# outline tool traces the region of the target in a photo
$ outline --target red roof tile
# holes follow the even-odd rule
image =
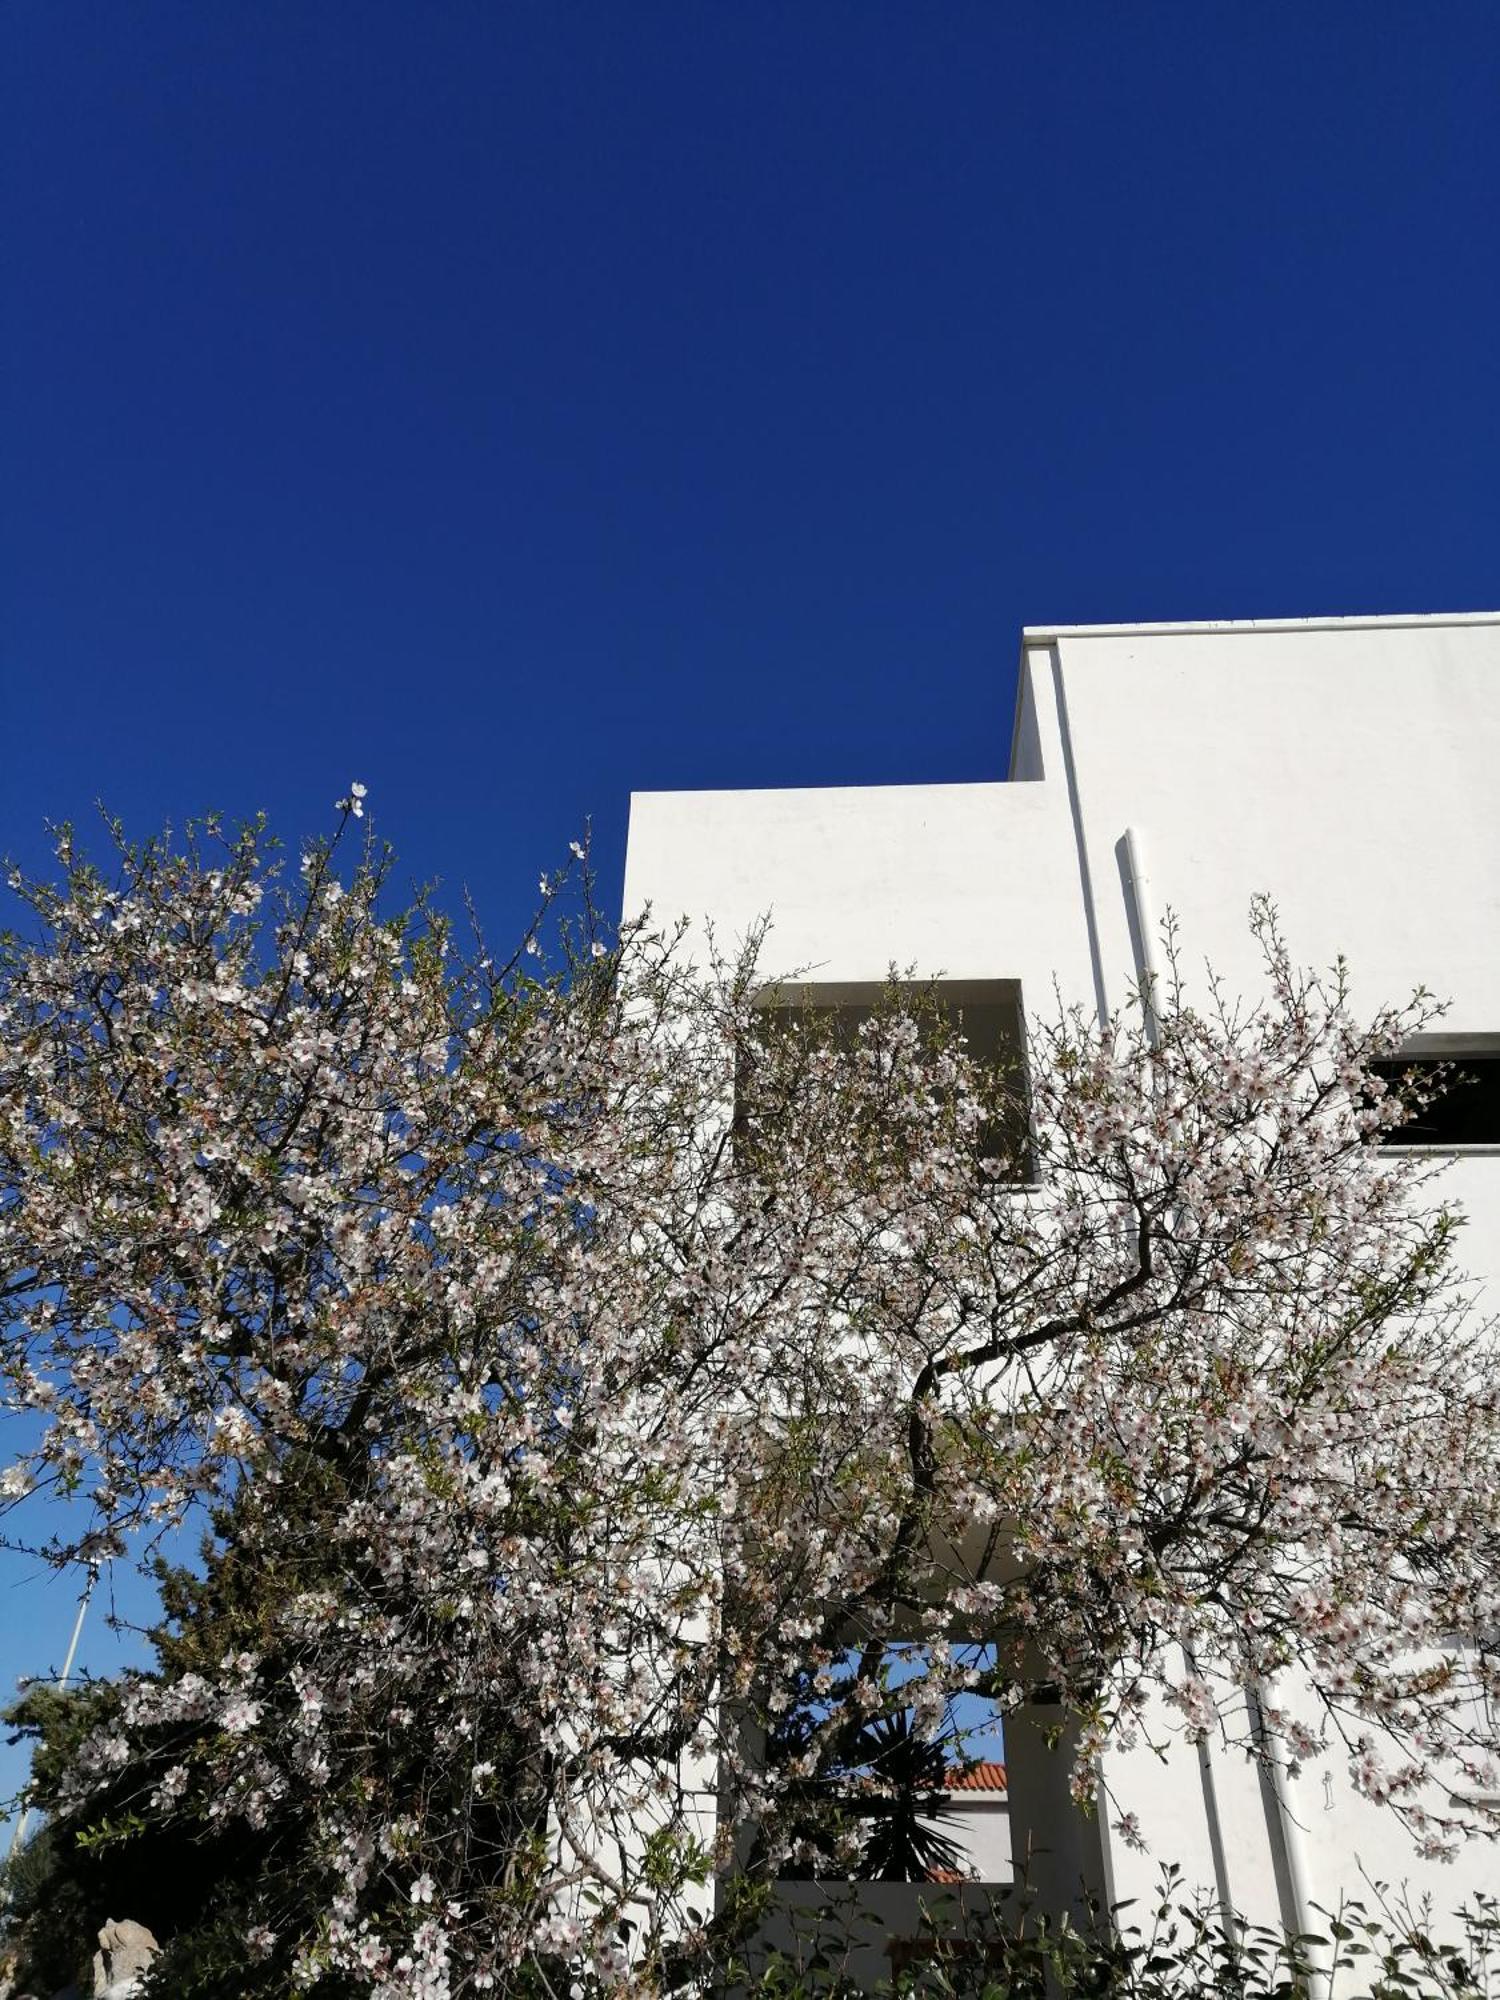
[[[970,1766],[950,1768],[944,1775],[945,1788],[952,1790],[995,1792],[1008,1792],[1007,1770],[1004,1764],[993,1761],[981,1761]]]

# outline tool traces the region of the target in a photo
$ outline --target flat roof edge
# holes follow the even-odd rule
[[[713,800],[750,797],[769,798],[825,797],[831,794],[882,793],[900,794],[904,799],[920,792],[951,794],[989,790],[1006,792],[1011,789],[1010,781],[1002,777],[993,779],[945,781],[941,780],[894,781],[865,783],[858,781],[793,786],[759,785],[712,787],[659,787],[633,788],[627,795],[629,800]]]
[[[1480,626],[1500,624],[1500,610],[1472,612],[1400,614],[1102,624],[1024,626],[1021,634],[1023,646],[1068,638],[1100,638],[1375,629],[1398,629],[1439,626]]]

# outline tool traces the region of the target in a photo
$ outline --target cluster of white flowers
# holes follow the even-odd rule
[[[934,1642],[916,1701],[926,1731],[975,1672],[947,1631],[983,1623],[1016,1698],[1043,1679],[1080,1712],[1087,1747],[1142,1727],[1146,1688],[1164,1691],[1189,1735],[1230,1724],[1242,1691],[1294,1663],[1331,1707],[1364,1718],[1354,1777],[1439,1846],[1481,1810],[1429,1799],[1429,1780],[1485,1767],[1469,1656],[1414,1675],[1421,1649],[1500,1622],[1500,1428],[1486,1354],[1449,1263],[1453,1218],[1423,1205],[1423,1165],[1371,1143],[1404,1109],[1370,1080],[1423,1011],[1354,1022],[1341,987],[1299,975],[1265,924],[1267,996],[1238,1016],[1158,995],[1158,1021],[1030,1023],[1028,1160],[993,1161],[993,1133],[1016,1128],[1013,1079],[975,1067],[958,1038],[897,992],[850,1049],[813,1018],[768,1022],[754,953],[690,977],[672,937],[627,935],[600,976],[592,959],[521,981],[382,911],[378,862],[341,881],[322,850],[283,893],[248,835],[214,870],[158,847],[130,857],[108,900],[75,857],[64,891],[28,890],[46,932],[0,986],[0,1265],[27,1274],[3,1355],[9,1400],[32,1415],[38,1442],[0,1481],[0,1501],[94,1481],[93,1546],[227,1502],[241,1550],[284,1583],[265,1650],[133,1686],[120,1728],[85,1746],[79,1784],[107,1783],[142,1741],[183,1745],[156,1787],[156,1809],[297,1828],[319,1921],[275,1913],[246,1942],[301,1987],[329,1977],[379,1996],[489,1989],[538,1952],[622,1989],[640,1966],[697,1928],[705,1874],[731,1858],[731,1829],[693,1802],[717,1792],[763,1832],[764,1867],[788,1846],[787,1770],[756,1764],[744,1720],[791,1716],[811,1684],[844,1715],[889,1709],[892,1690],[865,1661],[896,1626]],[[1271,1714],[1301,1759],[1340,1736]],[[804,1780],[834,1751],[832,1726],[798,1750]],[[319,1532],[290,1500],[312,1464]],[[1016,1197],[1023,1166],[1047,1196]],[[1003,1533],[1007,1562],[978,1568]]]

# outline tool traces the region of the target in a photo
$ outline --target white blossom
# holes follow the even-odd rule
[[[0,1479],[0,1504],[24,1519],[33,1485],[90,1495],[86,1526],[39,1518],[55,1561],[88,1559],[225,1509],[239,1557],[278,1583],[255,1644],[122,1682],[119,1719],[85,1740],[72,1781],[83,1796],[149,1754],[151,1808],[299,1842],[313,1917],[275,1907],[246,1934],[305,1988],[326,1977],[374,1996],[503,1989],[529,1953],[624,1993],[623,1921],[642,1956],[685,1936],[741,1821],[770,1871],[798,1836],[788,1783],[820,1775],[837,1731],[797,1739],[783,1767],[750,1756],[744,1715],[792,1740],[812,1694],[842,1721],[909,1711],[933,1740],[976,1672],[953,1626],[989,1634],[1011,1704],[1046,1683],[1073,1712],[1081,1787],[1112,1741],[1246,1733],[1244,1687],[1294,1668],[1310,1704],[1293,1717],[1266,1692],[1266,1723],[1298,1762],[1329,1756],[1435,1852],[1483,1825],[1494,1668],[1451,1638],[1500,1625],[1500,1438],[1491,1353],[1453,1259],[1457,1219],[1435,1204],[1430,1164],[1377,1143],[1411,1105],[1370,1071],[1434,1017],[1427,1001],[1357,1020],[1343,980],[1298,971],[1263,909],[1261,984],[1241,1002],[1166,979],[1153,1023],[1061,1012],[1027,1021],[1028,1085],[979,1063],[913,993],[896,988],[849,1047],[815,1016],[771,1018],[763,945],[692,968],[676,935],[635,928],[606,948],[585,905],[559,965],[529,936],[522,965],[388,915],[379,862],[309,849],[300,883],[279,885],[253,834],[208,868],[161,848],[125,861],[108,895],[72,856],[58,897],[28,888],[41,942],[11,952],[0,988],[0,1268],[35,1276],[10,1302],[3,1373],[36,1441]],[[899,1616],[927,1647],[926,1671],[904,1697],[845,1635],[881,1636]],[[706,1833],[681,1800],[679,1754],[711,1766],[727,1817]],[[496,1824],[550,1829],[495,1855]],[[978,1574],[965,1551],[995,1537],[1006,1558]]]

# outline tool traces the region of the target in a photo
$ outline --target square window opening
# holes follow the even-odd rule
[[[1011,980],[937,981],[915,984],[907,990],[932,996],[936,1014],[959,1030],[976,1065],[1001,1072],[1008,1098],[1004,1115],[988,1122],[978,1135],[978,1158],[1000,1164],[1005,1183],[1025,1186],[1035,1179],[1035,1157],[1031,1138],[1020,983]],[[764,1018],[791,1033],[802,1021],[829,1035],[837,1048],[854,1048],[863,1024],[876,1015],[889,988],[884,982],[825,982],[777,987],[759,1003]],[[742,1141],[757,1103],[757,1080],[753,1066],[742,1058],[737,1068],[734,1123],[737,1141]]]

